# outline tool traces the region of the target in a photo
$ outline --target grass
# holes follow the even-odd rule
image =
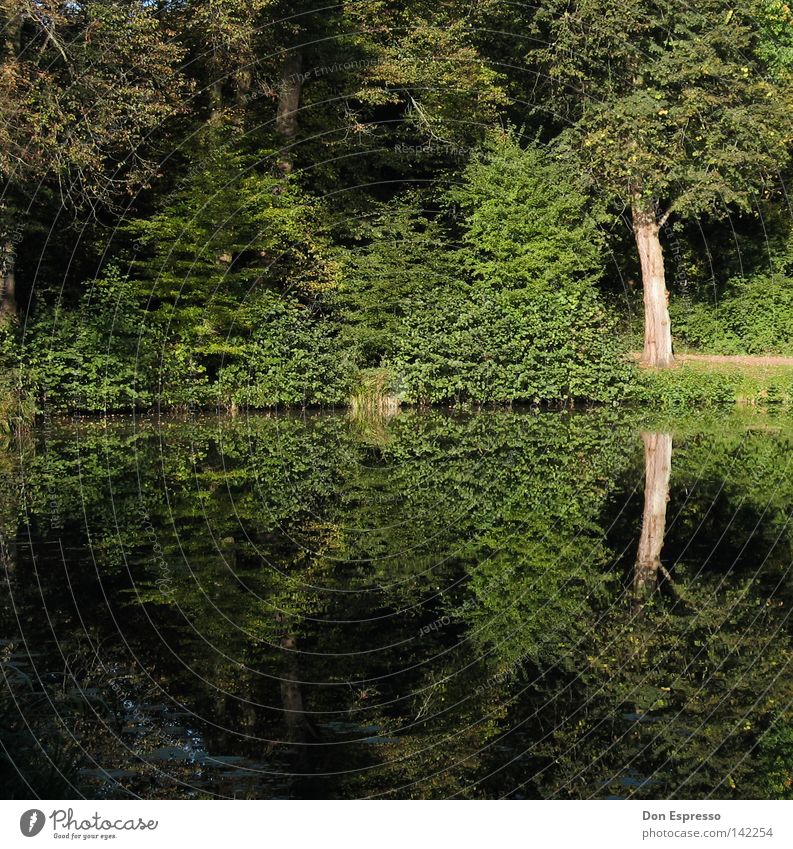
[[[687,361],[671,369],[659,371],[640,369],[638,384],[638,400],[654,403],[660,406],[714,406],[734,404],[768,407],[793,407],[793,367],[742,362]]]

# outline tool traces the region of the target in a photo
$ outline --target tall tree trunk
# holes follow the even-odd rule
[[[281,171],[285,174],[291,173],[293,166],[292,157],[289,148],[296,137],[298,126],[298,112],[302,88],[302,53],[298,50],[292,50],[287,53],[282,69],[276,120],[276,131],[284,146],[278,164]]]
[[[253,75],[250,67],[246,66],[237,70],[235,74],[236,90],[236,101],[238,108],[242,109],[246,108],[253,81]]]
[[[646,432],[642,434],[645,453],[645,492],[641,536],[634,571],[634,588],[638,597],[649,595],[657,586],[658,572],[661,567],[660,557],[664,542],[672,453],[672,435],[668,433]]]
[[[299,679],[299,671],[297,661],[297,643],[295,637],[289,634],[284,634],[281,639],[280,644],[286,651],[286,672],[280,683],[284,719],[287,731],[287,741],[301,746],[299,755],[302,759],[308,754],[304,744],[319,740],[319,734],[304,706],[302,686]]]
[[[15,318],[17,314],[16,287],[15,272],[16,248],[15,241],[8,239],[0,249],[0,285],[3,289],[0,293],[0,320],[4,319]]]
[[[16,265],[16,253],[19,235],[14,226],[8,226],[11,212],[4,202],[0,207],[5,233],[0,244],[0,321],[16,317],[17,311],[15,269]],[[22,15],[13,12],[0,18],[3,25],[2,48],[3,54],[2,59],[4,65],[13,66],[16,62],[21,51],[22,25]]]
[[[222,115],[223,105],[223,79],[219,77],[210,83],[209,88],[210,112],[210,120],[214,122]]]
[[[652,367],[665,368],[674,364],[670,319],[668,309],[668,292],[666,286],[663,252],[660,237],[660,227],[653,207],[640,200],[635,200],[632,209],[633,227],[641,265],[643,286],[645,326],[642,364]]]

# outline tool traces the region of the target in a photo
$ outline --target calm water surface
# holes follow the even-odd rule
[[[360,420],[341,414],[171,421],[48,422],[0,452],[0,550],[4,572],[0,626],[0,777],[6,797],[484,798],[793,798],[793,647],[790,621],[793,549],[793,421],[768,414],[724,413],[658,420],[611,409],[573,414],[522,412],[403,412],[389,420]]]

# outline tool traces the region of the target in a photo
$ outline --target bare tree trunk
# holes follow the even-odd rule
[[[278,164],[281,171],[285,174],[291,173],[293,166],[291,154],[288,149],[296,137],[298,126],[298,112],[302,88],[302,54],[298,49],[288,52],[283,64],[276,120],[276,131],[284,145]]]
[[[210,83],[209,88],[210,110],[210,120],[214,122],[221,116],[223,108],[223,83],[222,78],[217,78]]]
[[[4,319],[15,318],[17,314],[16,287],[15,272],[16,246],[12,240],[7,240],[0,250],[0,285],[3,289],[0,293],[0,320]]]
[[[634,234],[641,264],[644,298],[645,331],[642,364],[652,367],[665,368],[674,364],[670,319],[668,309],[668,292],[666,286],[663,252],[660,240],[660,228],[654,210],[638,199],[634,204],[632,210]]]
[[[634,571],[634,586],[637,596],[647,596],[656,588],[658,580],[658,572],[661,567],[660,557],[664,541],[672,452],[672,435],[668,433],[646,432],[642,434],[645,452],[645,494],[641,536]]]
[[[253,80],[253,75],[250,67],[243,67],[236,71],[235,75],[236,89],[236,100],[238,108],[243,109],[246,107]]]

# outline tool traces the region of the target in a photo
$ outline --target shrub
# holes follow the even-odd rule
[[[670,305],[672,324],[677,340],[687,346],[720,354],[793,353],[793,280],[783,272],[755,274],[749,277],[731,280],[716,305],[681,298]]]
[[[416,309],[402,339],[394,370],[403,377],[406,399],[426,403],[474,401],[480,403],[539,402],[567,402],[577,399],[604,401],[620,398],[631,380],[631,370],[612,341],[608,318],[590,289],[570,286],[544,295],[498,291],[472,286],[454,291]]]
[[[703,407],[734,404],[737,399],[741,377],[739,373],[710,372],[683,366],[672,369],[640,371],[636,385],[628,391],[627,399],[649,405],[664,407]]]
[[[463,182],[448,192],[447,202],[462,220],[461,248],[453,253],[448,267],[456,269],[437,291],[413,302],[405,320],[392,367],[404,378],[406,398],[422,402],[568,402],[575,399],[606,400],[621,396],[630,381],[631,368],[618,349],[614,327],[597,296],[595,284],[601,273],[601,236],[573,177],[536,146],[523,150],[511,136],[490,142],[483,159],[473,161],[465,170]]]
[[[109,268],[102,277],[94,281],[82,297],[77,310],[70,310],[57,305],[47,305],[39,309],[26,330],[21,355],[29,370],[37,398],[54,413],[72,410],[103,411],[146,406],[154,401],[157,350],[156,335],[150,326],[129,281],[116,268]]]
[[[309,404],[339,404],[345,401],[352,385],[353,367],[348,357],[342,352],[332,324],[313,317],[307,308],[276,293],[264,292],[245,308],[243,322],[254,328],[249,338],[237,340],[234,355],[221,366],[216,391],[220,404],[259,407],[282,406],[305,406]]]

